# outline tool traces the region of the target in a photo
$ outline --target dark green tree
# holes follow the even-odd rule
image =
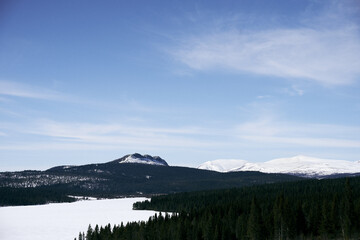
[[[273,210],[274,222],[274,231],[275,231],[274,235],[275,239],[277,239],[281,240],[285,238],[286,224],[285,225],[284,212],[284,198],[283,194],[281,194],[277,196],[275,201]]]
[[[296,235],[302,237],[303,237],[307,234],[306,221],[305,215],[302,209],[302,205],[301,202],[298,202],[296,205],[295,213],[294,217],[296,222]]]
[[[252,200],[251,204],[250,213],[248,221],[247,232],[248,238],[251,240],[260,240],[265,239],[264,228],[264,227],[261,210],[259,207],[255,197]]]
[[[348,177],[345,182],[345,190],[344,195],[341,206],[340,215],[340,224],[343,238],[347,240],[351,238],[352,229],[354,222],[354,213],[353,196],[352,189]]]
[[[92,240],[92,236],[93,230],[90,224],[89,223],[88,229],[86,235],[86,240]]]

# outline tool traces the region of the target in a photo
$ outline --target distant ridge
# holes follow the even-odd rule
[[[197,168],[202,169],[211,170],[221,172],[253,171],[257,171],[267,173],[280,173],[308,177],[318,177],[334,175],[360,173],[360,161],[355,162],[340,160],[323,159],[300,155],[288,158],[279,158],[264,162],[252,163],[244,160],[226,159],[222,159],[205,162]]]

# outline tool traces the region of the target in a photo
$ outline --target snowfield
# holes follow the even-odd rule
[[[132,210],[132,206],[134,202],[147,200],[145,198],[127,198],[123,199],[109,199],[103,200],[81,201],[70,203],[60,203],[44,205],[7,207],[0,207],[0,240],[46,240],[50,239],[55,240],[72,240],[76,237],[77,238],[80,231],[86,231],[90,223],[94,229],[96,224],[104,226],[110,223],[111,225],[136,221],[147,221],[149,217],[155,215],[156,211],[146,211]]]

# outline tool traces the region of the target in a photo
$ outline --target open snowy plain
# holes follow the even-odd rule
[[[124,199],[110,199],[102,200],[80,201],[72,203],[60,203],[44,205],[7,207],[0,207],[0,240],[46,240],[50,239],[55,240],[72,240],[77,237],[80,231],[86,231],[90,223],[94,228],[96,224],[106,226],[109,222],[111,225],[135,221],[145,221],[157,212],[152,211],[144,211],[132,210],[132,206],[134,202],[147,200],[145,198],[128,198]]]

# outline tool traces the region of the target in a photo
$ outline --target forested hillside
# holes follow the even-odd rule
[[[94,164],[72,167],[65,166],[52,168],[46,171],[34,171],[10,172],[0,173],[0,192],[7,193],[4,195],[0,195],[0,206],[11,205],[42,204],[48,202],[55,202],[72,201],[72,199],[63,197],[67,195],[100,197],[110,198],[136,196],[148,196],[180,192],[191,191],[209,190],[226,188],[248,186],[267,183],[290,181],[296,181],[302,178],[283,174],[268,174],[257,172],[245,172],[223,173],[184,167],[177,167],[150,165],[146,164],[126,163],[120,164],[116,161],[112,161],[104,164]],[[25,197],[29,194],[29,198]]]
[[[134,204],[134,209],[152,209],[160,211],[167,211],[179,213],[172,216],[161,214],[150,219],[145,223],[130,223],[126,225],[101,227],[89,228],[86,234],[80,234],[79,239],[132,239],[207,239],[224,239],[252,239],[256,240],[267,239],[358,239],[360,231],[360,177],[355,178],[300,181],[300,182],[272,184],[235,189],[188,193],[183,193],[154,197],[150,201]]]

